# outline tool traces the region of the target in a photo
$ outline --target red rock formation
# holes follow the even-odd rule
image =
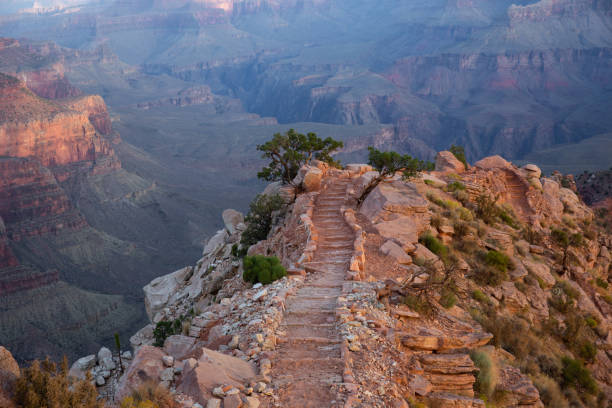
[[[74,165],[77,163],[95,173],[103,173],[121,166],[109,142],[99,134],[90,119],[104,132],[110,132],[110,124],[105,106],[99,97],[87,97],[73,101],[69,104],[73,109],[82,108],[85,112],[73,111],[35,96],[20,83],[3,76],[0,98],[0,156],[21,157],[36,157],[43,165],[52,169],[60,182],[67,179],[75,172]]]
[[[18,262],[13,253],[9,245],[8,240],[6,235],[6,231],[4,223],[0,216],[0,269],[8,267],[18,266]]]
[[[79,112],[83,112],[87,114],[89,120],[98,132],[104,135],[109,135],[112,131],[112,125],[109,113],[106,105],[102,97],[95,95],[90,95],[83,97],[61,102],[66,106],[71,109]]]
[[[45,286],[50,285],[59,281],[59,272],[56,270],[51,270],[43,272],[40,272],[24,266],[15,267],[0,269],[0,296],[2,296],[13,293],[34,289]]]
[[[87,225],[86,220],[73,206],[63,189],[59,186],[51,171],[43,167],[37,160],[20,158],[1,158],[0,165],[0,216],[5,220],[7,235],[11,240],[18,241],[27,236],[33,236],[54,233],[66,229],[80,229]]]

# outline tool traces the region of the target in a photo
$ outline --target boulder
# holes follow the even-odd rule
[[[231,236],[236,232],[244,228],[244,218],[243,214],[233,209],[225,209],[222,214],[222,218],[226,229]]]
[[[18,364],[10,352],[4,347],[0,346],[0,406],[2,405],[3,395],[4,394],[10,395],[13,390],[13,384],[20,376],[20,369]]]
[[[374,228],[380,236],[388,241],[390,240],[396,243],[402,250],[407,251],[413,250],[415,245],[418,241],[418,237],[420,233],[419,227],[411,217],[399,217],[392,221],[386,221],[380,222],[374,225]]]
[[[217,253],[224,245],[229,236],[226,229],[223,229],[216,232],[214,236],[210,238],[204,247],[203,254],[204,256]]]
[[[408,216],[414,219],[415,223],[420,229],[424,229],[429,222],[428,205],[428,201],[420,195],[414,184],[396,180],[389,182],[382,182],[372,191],[364,201],[360,209],[360,213],[366,217],[374,224],[384,221],[392,221],[398,218],[398,216]]]
[[[398,245],[391,241],[386,241],[381,247],[380,249],[382,253],[392,258],[397,262],[401,264],[407,264],[407,265],[412,263],[412,258]]]
[[[71,367],[69,371],[69,376],[81,379],[86,379],[86,373],[93,368],[96,364],[96,355],[92,354],[81,358],[75,361]]]
[[[454,173],[459,174],[465,172],[466,169],[464,164],[456,158],[454,154],[449,151],[441,151],[436,155],[435,162],[435,171],[446,174]]]
[[[503,299],[505,305],[511,313],[516,314],[529,307],[529,303],[525,295],[516,288],[513,282],[506,282],[508,281],[502,283],[501,287]]]
[[[115,370],[116,366],[113,360],[112,352],[106,347],[102,347],[97,354],[97,363],[101,366],[103,370]]]
[[[161,375],[165,368],[161,358],[165,355],[161,349],[151,346],[142,346],[136,353],[131,364],[125,373],[120,379],[117,390],[117,400],[120,400],[129,395],[136,389],[147,381],[159,381]]]
[[[546,264],[540,262],[534,261],[528,259],[524,259],[523,263],[529,272],[532,273],[539,278],[545,283],[549,286],[553,286],[556,282],[555,277],[551,274],[550,269]]]
[[[485,408],[485,404],[482,400],[475,398],[464,396],[460,396],[452,393],[444,392],[435,392],[437,393],[432,393],[427,396],[428,406],[439,408]]]
[[[172,335],[167,338],[164,343],[164,351],[170,356],[174,357],[175,360],[182,360],[190,352],[192,348],[195,343],[195,338],[187,336],[181,335]]]
[[[373,171],[373,169],[371,165],[365,164],[347,164],[345,167],[349,172],[355,175],[361,176],[362,174]]]
[[[156,278],[143,288],[145,299],[145,305],[146,311],[150,319],[153,320],[153,317],[166,306],[172,295],[176,293],[178,290],[185,282],[186,277],[192,272],[193,268],[189,266],[167,275]]]
[[[533,178],[538,179],[540,178],[542,173],[541,169],[537,166],[533,164],[528,164],[522,167],[522,168],[526,173],[526,178],[529,179]]]
[[[203,405],[212,397],[212,390],[220,384],[232,386],[239,388],[256,376],[255,368],[247,362],[241,359],[223,354],[203,347],[200,351],[201,355],[197,360],[191,359],[189,363],[184,365],[183,372],[179,383],[177,387],[177,391],[189,396],[195,401]]]
[[[323,176],[323,171],[318,168],[314,167],[309,167],[303,178],[302,185],[306,192],[311,192],[319,190]]]
[[[281,182],[275,182],[268,185],[264,190],[262,194],[270,196],[273,195],[279,195],[284,202],[288,204],[293,202],[296,197],[296,190],[294,186],[282,184]]]
[[[498,155],[491,156],[486,157],[475,163],[474,162],[474,166],[483,169],[487,169],[504,168],[511,169],[513,165]]]
[[[422,351],[446,351],[455,349],[474,348],[482,346],[488,343],[493,336],[489,333],[481,332],[467,332],[455,333],[451,336],[439,330],[422,328],[414,333],[408,333],[404,332],[398,333],[399,339],[404,346],[410,349]]]
[[[497,386],[500,390],[504,392],[505,398],[509,406],[524,406],[543,407],[538,390],[533,384],[529,378],[520,372],[518,368],[510,366],[505,366],[500,369],[499,376],[499,380]]]

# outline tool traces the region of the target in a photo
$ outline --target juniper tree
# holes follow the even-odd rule
[[[319,138],[315,133],[310,132],[305,135],[297,132],[292,128],[283,134],[279,133],[274,134],[272,139],[265,143],[257,146],[257,150],[263,152],[262,157],[270,160],[270,163],[257,174],[258,178],[268,181],[282,181],[283,183],[293,185],[293,181],[297,174],[299,169],[305,164],[309,164],[312,159],[316,159],[327,163],[331,165],[339,165],[332,157],[332,153],[343,146],[342,142],[333,139],[329,137],[324,139]]]
[[[402,178],[405,180],[418,176],[422,171],[433,170],[434,166],[433,163],[414,158],[409,155],[402,155],[393,151],[382,152],[372,147],[368,147],[369,155],[368,162],[373,168],[379,172],[379,175],[372,179],[358,200],[359,205],[363,202],[369,193],[379,184],[383,181],[392,178],[398,172],[402,172]]]

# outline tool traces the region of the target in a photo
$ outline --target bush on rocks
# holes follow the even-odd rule
[[[420,237],[419,241],[433,253],[437,255],[444,261],[448,258],[448,248],[439,240],[428,232]]]
[[[22,375],[15,384],[14,401],[21,408],[59,407],[66,408],[103,408],[103,403],[96,400],[98,395],[94,385],[86,380],[76,380],[68,375],[68,362],[65,356],[60,366],[47,358],[43,361],[35,360],[30,367],[23,369]]]
[[[120,404],[120,408],[175,408],[178,406],[169,390],[155,382],[151,381],[145,383],[139,387],[129,396],[123,399]]]
[[[285,268],[281,265],[280,260],[276,257],[268,257],[261,255],[257,255],[253,256],[246,256],[243,261],[244,265],[244,271],[243,278],[246,282],[268,284],[281,278],[287,275]]]
[[[165,341],[169,336],[177,334],[181,334],[183,330],[183,323],[186,317],[182,316],[172,321],[161,321],[157,323],[153,333],[155,340],[154,345],[158,347],[163,347]]]
[[[246,248],[262,240],[266,239],[272,226],[273,218],[273,213],[282,209],[284,204],[282,199],[278,194],[269,196],[260,194],[256,196],[254,200],[250,203],[249,212],[245,218],[245,222],[247,227],[243,233],[241,239],[242,246]],[[237,246],[236,253],[237,256],[243,254],[238,252],[239,248]]]
[[[598,389],[596,382],[592,377],[590,371],[585,367],[581,361],[573,359],[569,357],[563,357],[562,362],[563,368],[562,375],[565,386],[571,386],[580,391],[586,392],[593,395],[597,393]]]

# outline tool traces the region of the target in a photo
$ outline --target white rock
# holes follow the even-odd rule
[[[166,367],[172,367],[174,363],[174,357],[170,356],[163,356],[162,359],[162,361]]]
[[[173,368],[169,367],[169,368],[164,369],[160,375],[160,380],[163,381],[172,381],[174,377],[174,372]]]
[[[132,355],[131,351],[126,351],[121,354],[121,355],[123,359],[128,359],[128,360],[132,359]]]
[[[263,284],[259,282],[255,284],[254,284],[252,288],[254,289],[258,289],[262,287],[263,285]]]
[[[106,382],[103,376],[99,375],[101,376],[97,376],[95,381],[97,386],[101,386],[105,385]]]
[[[207,402],[206,408],[220,408],[221,406],[221,400],[216,398],[211,398],[213,399],[209,399]]]
[[[216,253],[225,243],[225,242],[228,237],[228,232],[224,229],[215,232],[217,233],[212,237],[210,239],[205,246],[203,252],[203,256],[204,256]]]
[[[97,355],[98,363],[99,363],[103,360],[108,358],[112,359],[112,353],[108,348],[104,347],[103,347],[98,351]]]
[[[71,367],[69,371],[70,376],[82,379],[86,379],[86,373],[95,366],[96,362],[96,355],[88,355],[90,356],[83,357],[77,360]]]
[[[253,297],[253,301],[256,301],[263,300],[263,299],[267,294],[268,293],[267,289],[262,289],[262,290],[256,293]]]
[[[380,248],[381,252],[390,257],[394,259],[401,264],[412,264],[412,259],[400,246],[389,240],[384,243]]]
[[[176,271],[170,274],[156,278],[143,288],[145,299],[145,305],[146,311],[150,319],[153,320],[153,317],[167,305],[172,295],[178,292],[178,291],[185,282],[186,277],[193,272],[193,268],[189,266]]]
[[[233,209],[227,209],[223,211],[222,216],[226,230],[229,232],[230,236],[239,230],[239,225],[244,223],[244,218],[243,214]]]

